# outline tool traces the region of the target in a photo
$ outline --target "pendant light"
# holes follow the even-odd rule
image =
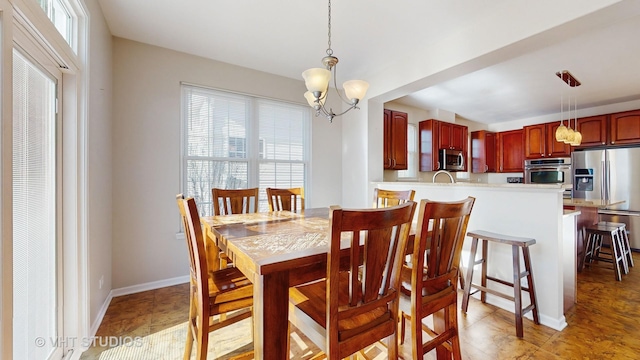
[[[568,99],[568,121],[567,123],[568,127],[565,127],[563,121],[563,115],[564,101],[561,95],[561,118],[560,122],[561,124],[557,129],[555,135],[556,141],[563,142],[572,146],[578,146],[581,144],[582,136],[578,130],[577,132],[577,97],[574,95],[574,112],[575,116],[574,121],[575,130],[571,128],[571,95]],[[570,87],[574,88],[582,84],[567,70],[564,70],[555,74]]]

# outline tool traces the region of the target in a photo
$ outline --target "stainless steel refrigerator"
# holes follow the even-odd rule
[[[574,175],[573,184],[573,197],[594,200],[604,199],[612,201],[624,200],[624,203],[599,210],[601,221],[621,222],[625,223],[629,234],[630,247],[640,251],[640,147],[630,148],[605,149],[574,151],[572,155],[572,167]]]

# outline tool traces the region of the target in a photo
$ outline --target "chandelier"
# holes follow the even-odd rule
[[[309,105],[315,109],[317,117],[322,113],[331,123],[335,116],[339,116],[344,114],[352,109],[357,108],[357,104],[364,97],[369,86],[367,82],[360,80],[350,80],[343,83],[346,100],[340,93],[337,87],[336,65],[338,62],[338,58],[334,56],[331,47],[331,0],[328,1],[328,47],[326,51],[327,55],[321,60],[325,68],[312,68],[307,70],[302,73],[307,90],[304,95]],[[338,114],[334,113],[331,108],[325,109],[325,103],[328,96],[329,84],[332,74],[333,71],[334,87],[341,100],[349,106],[346,110]]]
[[[577,97],[574,97],[574,116],[575,114],[574,122],[575,130],[571,128],[571,96],[568,100],[568,118],[567,122],[568,128],[564,124],[564,101],[561,95],[561,113],[560,125],[556,130],[555,135],[557,142],[563,142],[572,146],[580,146],[582,139],[582,135],[577,129]],[[564,70],[555,74],[572,88],[582,85],[568,70]]]

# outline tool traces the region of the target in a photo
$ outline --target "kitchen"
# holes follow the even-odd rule
[[[411,151],[413,142],[417,142],[417,155],[407,157],[420,163],[415,165],[420,170],[413,179],[400,176],[412,172],[385,170],[385,181],[371,186],[400,190],[409,187],[417,190],[417,196],[443,200],[468,193],[480,197],[477,203],[490,202],[489,208],[474,220],[493,231],[542,239],[551,237],[556,245],[561,245],[559,263],[549,264],[544,262],[558,253],[536,253],[546,271],[551,266],[563,280],[565,294],[574,291],[576,271],[580,267],[583,242],[581,227],[600,220],[626,223],[632,248],[638,250],[638,226],[634,223],[638,217],[638,183],[631,180],[637,177],[640,161],[640,110],[627,111],[575,119],[573,127],[582,134],[582,143],[575,147],[556,140],[556,132],[560,121],[526,125],[522,128],[495,133],[484,130],[467,131],[474,125],[470,122],[451,123],[429,119],[419,121],[417,139],[409,141]],[[541,205],[537,202],[542,194],[535,195],[535,200],[522,198],[522,193],[536,191],[530,186],[556,186],[557,203]],[[443,177],[445,183],[456,181],[456,185],[436,184],[437,170],[448,170],[452,177],[449,181]],[[572,209],[578,210],[577,218],[563,224],[559,212],[563,209],[568,212]],[[397,119],[402,118],[400,109],[412,111],[410,107],[394,104],[387,104]],[[551,227],[556,234],[531,235],[539,231],[535,226]],[[457,135],[460,139],[451,142],[451,126],[460,128]],[[505,170],[506,153],[518,159]],[[553,213],[556,220],[542,220],[542,213]],[[547,284],[550,278],[539,270],[534,270]],[[457,156],[448,161],[445,154],[449,150]],[[564,311],[572,306],[565,296]],[[509,148],[505,147],[505,132],[509,139]],[[511,142],[514,131],[519,141]],[[530,225],[531,218],[541,220]],[[541,304],[544,313],[549,304]],[[444,125],[448,128],[442,133],[440,125]],[[384,161],[393,165],[399,161]],[[573,229],[567,239],[567,229]],[[399,152],[387,151],[390,156]],[[503,191],[510,194],[503,198]],[[608,202],[616,202],[610,208]],[[533,207],[534,212],[525,213]],[[486,197],[485,191],[492,194]]]

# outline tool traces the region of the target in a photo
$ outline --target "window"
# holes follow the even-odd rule
[[[407,139],[408,159],[407,158],[408,164],[407,170],[402,170],[398,171],[398,179],[404,179],[408,180],[413,179],[417,179],[418,155],[417,142],[418,144],[416,125],[409,123],[407,129],[408,135]]]
[[[72,45],[72,18],[65,4],[60,0],[37,0],[38,2],[57,29],[67,42],[70,45]]]
[[[268,211],[268,205],[265,192],[266,187],[305,187],[309,167],[308,160],[310,111],[308,107],[289,103],[187,85],[183,85],[183,152],[182,171],[183,191],[185,195],[195,197],[201,215],[212,215],[211,189],[215,187],[230,189],[254,187],[260,187],[259,211]]]

